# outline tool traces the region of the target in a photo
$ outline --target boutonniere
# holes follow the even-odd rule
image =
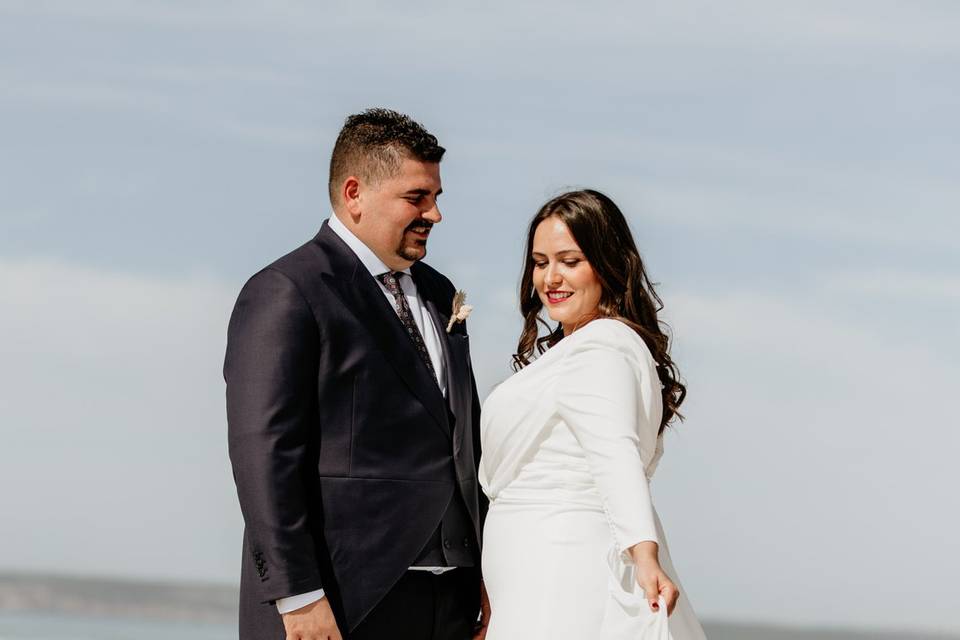
[[[453,299],[451,317],[445,331],[449,334],[456,323],[465,321],[473,310],[473,306],[465,304],[466,294],[463,290],[458,290],[455,294]]]

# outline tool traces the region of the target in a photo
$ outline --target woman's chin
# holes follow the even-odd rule
[[[550,319],[554,322],[562,323],[566,314],[558,313],[554,312],[552,309],[548,309],[548,315]]]

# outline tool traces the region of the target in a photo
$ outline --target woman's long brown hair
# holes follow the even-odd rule
[[[646,273],[644,265],[624,215],[612,200],[602,193],[592,190],[580,190],[562,194],[544,204],[529,225],[520,290],[520,308],[525,323],[514,357],[514,369],[518,370],[530,363],[530,359],[558,343],[563,337],[562,325],[552,329],[540,316],[543,304],[533,284],[534,261],[532,256],[534,235],[539,224],[553,216],[564,222],[600,281],[602,290],[597,317],[615,318],[627,324],[643,339],[657,364],[657,372],[662,386],[663,408],[660,432],[675,418],[683,419],[678,410],[686,395],[686,387],[680,380],[679,372],[669,353],[670,339],[656,315],[664,306]],[[545,336],[539,336],[540,323],[549,331]]]

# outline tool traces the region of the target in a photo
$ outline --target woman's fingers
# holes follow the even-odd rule
[[[668,615],[672,614],[678,601],[680,593],[677,587],[673,583],[668,580],[661,582],[660,591],[660,596],[662,596],[667,605]]]
[[[637,583],[643,591],[650,607],[653,612],[658,612],[660,608],[659,599],[663,598],[668,614],[672,614],[679,598],[679,589],[672,581],[660,566],[655,556],[649,554],[633,558],[637,570],[636,577]],[[637,549],[641,545],[636,545],[633,549]]]
[[[638,578],[638,584],[642,589],[652,611],[657,612],[660,610],[659,599],[662,597],[666,605],[668,615],[672,613],[679,599],[679,590],[673,582],[660,570]]]
[[[659,610],[659,605],[658,601],[660,592],[660,588],[658,583],[657,576],[651,575],[638,581],[650,606],[651,610],[655,612]]]

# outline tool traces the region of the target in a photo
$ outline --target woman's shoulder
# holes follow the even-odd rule
[[[570,347],[573,352],[579,352],[597,349],[613,350],[645,363],[653,361],[653,357],[643,339],[631,326],[620,320],[613,318],[600,318],[590,322],[566,338],[571,341]]]

